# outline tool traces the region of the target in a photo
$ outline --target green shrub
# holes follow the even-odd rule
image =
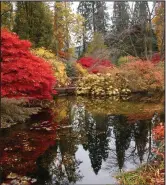
[[[138,58],[131,56],[122,56],[118,59],[117,64],[119,66],[121,66],[123,64],[136,61],[137,59],[138,61]]]
[[[75,67],[75,65],[72,61],[72,64],[71,62],[67,62],[66,65],[66,71],[67,75],[69,78],[73,77],[77,77],[78,76],[78,72]]]

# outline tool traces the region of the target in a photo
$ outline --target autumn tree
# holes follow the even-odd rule
[[[22,39],[26,39],[30,40],[33,44],[34,47],[39,47],[43,46],[47,48],[50,48],[53,36],[53,24],[52,15],[51,11],[48,6],[45,2],[17,2],[16,4],[16,8],[14,30]]]
[[[65,52],[71,54],[73,45],[72,38],[75,38],[74,41],[79,43],[82,35],[83,28],[82,26],[83,20],[82,16],[74,13],[73,12],[71,8],[70,3],[64,2],[55,2],[54,7],[54,37],[53,48],[57,55],[61,55],[61,52]]]
[[[152,21],[155,27],[155,33],[157,38],[157,42],[158,48],[161,54],[161,57],[164,53],[165,44],[164,39],[164,30],[165,26],[164,17],[164,13],[165,9],[164,8],[165,2],[159,2],[156,4],[155,15],[155,16]]]
[[[128,10],[129,5],[128,2],[121,2],[115,1],[114,4],[113,9],[112,24],[113,22],[112,28],[113,26],[113,30],[116,34],[121,32],[125,29],[128,28],[129,24],[129,8]]]
[[[43,99],[50,99],[52,94],[54,93],[53,88],[55,84],[55,77],[53,76],[53,72],[50,65],[42,59],[35,56],[29,51],[31,44],[29,41],[21,40],[19,38],[16,34],[8,32],[8,31],[3,29],[1,32],[1,40],[2,62],[2,69],[1,78],[2,82],[1,87],[1,93],[2,97],[14,98]]]

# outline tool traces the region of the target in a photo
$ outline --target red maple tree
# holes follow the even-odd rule
[[[20,40],[18,36],[14,33],[9,32],[5,29],[1,29],[1,39],[2,65],[1,80],[2,84],[1,95],[2,97],[15,98],[41,99],[49,99],[53,97],[51,95],[57,93],[53,90],[56,80],[54,76],[53,77],[53,72],[50,65],[42,59],[33,55],[30,51],[31,43],[26,40]]]

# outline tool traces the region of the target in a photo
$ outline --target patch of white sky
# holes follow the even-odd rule
[[[110,18],[111,18],[113,14],[113,8],[114,2],[113,1],[111,2],[106,2],[107,11],[109,15]],[[75,12],[76,14],[78,6],[80,2],[78,1],[74,2],[73,1],[71,5],[73,12]],[[129,2],[130,10],[132,13],[134,10],[134,6],[135,2],[133,1],[127,1]],[[150,11],[152,11],[153,7],[153,3],[155,2],[151,1],[149,2],[148,3]],[[110,23],[111,23],[111,19],[110,19]]]

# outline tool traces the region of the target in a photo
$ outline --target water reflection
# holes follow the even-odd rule
[[[54,109],[54,118],[43,121],[32,120],[32,125],[20,131],[19,127],[9,133],[5,137],[9,150],[13,142],[20,145],[20,147],[12,151],[4,151],[5,147],[5,144],[0,143],[0,150],[2,150],[0,158],[0,163],[2,164],[5,157],[10,154],[10,159],[21,151],[21,144],[31,139],[27,146],[32,147],[31,154],[31,158],[35,154],[32,162],[35,167],[36,168],[32,171],[29,167],[25,172],[37,179],[37,183],[41,185],[47,185],[88,184],[95,184],[99,183],[112,184],[116,183],[113,177],[114,173],[120,170],[126,170],[133,169],[150,159],[152,154],[151,149],[153,143],[151,133],[153,126],[163,120],[163,104],[152,104],[128,102],[112,102],[101,100],[92,101],[85,98],[81,100],[60,98],[56,103],[57,106]],[[17,166],[11,169],[19,173],[17,167],[21,164],[25,164],[26,157],[30,154],[24,151],[19,154],[21,161],[17,161]],[[24,137],[18,142],[18,137],[14,137],[19,133],[24,133]],[[7,169],[6,173],[9,173],[12,164],[8,163],[3,170]],[[57,123],[60,126],[60,130],[55,130]],[[4,137],[0,137],[0,141],[4,141]],[[41,151],[37,152],[38,147]],[[58,119],[58,123],[54,121]],[[35,122],[41,122],[39,124]]]

